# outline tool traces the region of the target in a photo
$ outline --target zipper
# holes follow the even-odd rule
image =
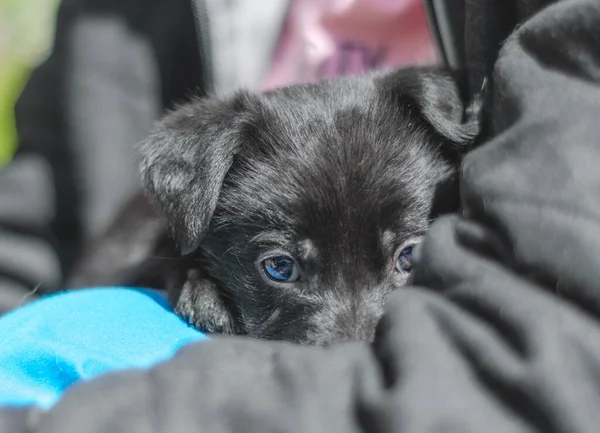
[[[207,95],[213,93],[215,89],[213,66],[212,49],[208,11],[204,0],[191,0],[193,10],[195,27],[196,31],[198,48],[202,67],[202,73],[201,80],[204,92]]]

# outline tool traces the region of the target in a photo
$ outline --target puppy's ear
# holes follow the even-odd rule
[[[186,105],[170,113],[158,124],[150,135],[140,146],[142,180],[147,194],[167,224],[174,240],[178,243],[184,254],[193,251],[201,241],[216,207],[221,187],[227,173],[241,144],[240,131],[244,109],[249,96],[241,93],[230,99],[226,100],[203,99]]]
[[[375,81],[383,92],[401,105],[414,107],[432,127],[435,132],[452,143],[459,149],[466,149],[480,133],[482,98],[485,86],[480,94],[476,96],[474,100],[467,104],[463,102],[459,91],[457,77],[448,71],[434,68],[405,68],[377,75]]]

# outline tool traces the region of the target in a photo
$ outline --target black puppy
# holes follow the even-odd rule
[[[456,204],[456,191],[438,193],[434,207],[434,194],[453,180],[462,155],[479,131],[476,103],[465,109],[451,75],[435,69],[405,69],[361,77],[348,77],[315,84],[295,86],[258,95],[239,93],[227,99],[201,99],[169,113],[140,148],[145,189],[164,225],[167,235],[180,249],[183,257],[165,261],[169,266],[159,271],[165,277],[176,312],[198,328],[210,331],[319,345],[347,339],[371,339],[388,293],[405,286],[413,264],[414,247],[440,209],[452,209]],[[131,229],[137,214],[126,210],[107,244],[119,243],[114,262],[128,263],[124,251],[133,251],[138,240]],[[146,214],[146,222],[138,225],[160,234]],[[96,274],[115,272],[104,263]],[[149,271],[133,258],[140,275]],[[101,259],[92,254],[87,263],[101,263]],[[160,255],[178,257],[166,248]],[[164,239],[146,245],[165,245]],[[149,210],[138,202],[133,208]]]

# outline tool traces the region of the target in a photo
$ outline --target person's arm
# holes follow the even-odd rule
[[[39,155],[33,153],[16,155],[12,162],[0,171],[0,315],[37,297],[43,288],[58,284],[62,272],[54,241],[49,225],[54,213],[54,193],[51,169],[47,161]]]
[[[101,0],[63,0],[58,13],[55,39],[50,56],[34,70],[16,105],[19,148],[12,162],[0,172],[0,313],[18,305],[35,288],[48,291],[58,288],[81,253],[84,243],[102,231],[118,209],[138,188],[139,177],[134,148],[162,112],[195,93],[202,92],[202,77],[191,3],[187,0]]]

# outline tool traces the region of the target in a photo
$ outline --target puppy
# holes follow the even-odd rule
[[[371,340],[388,294],[405,286],[414,263],[415,248],[434,217],[457,207],[457,192],[453,181],[462,156],[479,133],[478,102],[464,107],[452,75],[436,69],[412,68],[289,87],[257,95],[241,92],[229,98],[196,100],[168,114],[140,147],[142,176],[145,192],[158,216],[151,215],[143,199],[138,196],[122,214],[108,236],[79,269],[73,284],[116,283],[135,284],[154,272],[154,284],[166,286],[177,314],[204,331],[321,345],[352,339]],[[147,265],[152,260],[165,266]]]

